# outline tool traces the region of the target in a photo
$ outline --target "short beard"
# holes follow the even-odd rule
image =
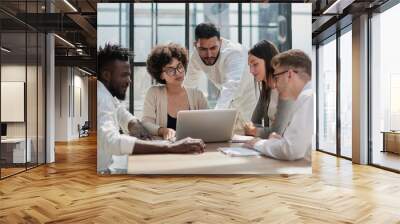
[[[110,84],[110,88],[109,90],[112,95],[118,99],[122,101],[125,100],[126,96],[126,92],[125,91],[122,93],[119,92],[118,89],[111,85]]]
[[[217,61],[219,57],[220,52],[218,52],[218,54],[215,58],[214,62],[210,64],[206,63],[206,61],[202,58],[200,57],[204,64],[208,66],[213,66]]]

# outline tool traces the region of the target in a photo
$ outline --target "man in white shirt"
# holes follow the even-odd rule
[[[194,51],[191,55],[184,83],[185,87],[198,87],[201,76],[205,73],[208,78],[220,92],[215,108],[234,108],[238,110],[239,114],[239,119],[241,122],[237,123],[236,128],[240,128],[245,121],[250,121],[251,115],[256,103],[257,98],[255,88],[254,80],[250,74],[247,64],[248,52],[242,45],[220,37],[220,33],[213,23],[201,23],[195,27],[195,34]]]
[[[131,74],[128,51],[116,45],[107,45],[102,50],[101,47],[98,56],[98,72],[97,103],[98,109],[97,156],[97,169],[99,173],[108,172],[111,162],[113,156],[120,161],[127,161],[127,155],[136,154],[163,153],[199,153],[203,152],[205,146],[202,140],[187,138],[171,144],[162,144],[149,141],[141,140],[140,137],[147,138],[145,131],[138,120],[122,105],[120,101],[125,99],[126,91],[131,82],[130,78]],[[135,131],[139,138],[133,137],[127,134],[133,134]],[[114,155],[124,155],[123,159]],[[122,135],[119,130],[122,130]]]
[[[287,100],[294,100],[294,109],[289,122],[287,126],[284,130],[282,136],[272,133],[267,140],[256,139],[249,141],[244,144],[245,147],[252,148],[270,157],[282,160],[292,160],[303,159],[311,161],[311,151],[314,126],[313,92],[311,82],[311,60],[305,53],[300,50],[290,50],[279,54],[274,57],[271,62],[274,69],[273,78],[280,97]]]

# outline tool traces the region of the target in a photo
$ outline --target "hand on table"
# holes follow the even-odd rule
[[[195,139],[188,137],[189,138],[182,139],[171,144],[169,148],[169,152],[172,153],[203,153],[206,146],[202,139]]]
[[[176,134],[175,130],[168,128],[160,127],[158,131],[159,136],[161,136],[166,140],[170,140],[174,138]]]
[[[255,136],[256,135],[256,131],[257,131],[255,126],[254,126],[252,122],[247,122],[246,124],[245,122],[244,128],[243,126],[245,135],[251,136]]]
[[[242,146],[246,148],[254,149],[254,145],[259,141],[262,139],[258,138],[254,138],[254,139],[244,142]]]

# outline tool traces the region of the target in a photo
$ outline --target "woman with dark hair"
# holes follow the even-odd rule
[[[248,53],[248,63],[250,67],[250,72],[254,77],[259,86],[260,92],[260,96],[256,106],[253,112],[251,122],[246,124],[244,127],[245,134],[257,137],[266,138],[273,132],[280,134],[284,131],[282,128],[289,118],[291,112],[293,101],[279,99],[279,94],[275,88],[275,84],[272,75],[274,71],[271,62],[272,58],[280,52],[278,50],[274,44],[266,40],[262,40],[253,46]]]
[[[165,45],[160,45],[153,48],[147,59],[147,72],[160,84],[150,87],[146,94],[143,111],[142,121],[147,130],[153,135],[160,136],[167,140],[175,137],[176,121],[178,111],[183,110],[191,110],[208,109],[208,104],[206,98],[200,90],[196,89],[183,87],[183,82],[188,62],[188,58],[187,49],[177,44],[172,43]]]

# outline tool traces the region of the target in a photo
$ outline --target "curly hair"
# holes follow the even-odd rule
[[[157,82],[162,84],[166,84],[165,80],[161,79],[161,75],[163,71],[164,66],[172,62],[173,57],[174,58],[181,62],[185,69],[186,70],[188,63],[188,54],[186,48],[174,43],[170,43],[166,45],[159,45],[153,48],[147,59],[146,63],[148,72]]]
[[[132,55],[126,48],[122,48],[121,46],[107,43],[102,49],[100,46],[97,57],[98,65],[98,79],[101,80],[102,78],[101,74],[106,70],[105,68],[115,61],[117,60],[124,61],[128,61],[129,59]]]

